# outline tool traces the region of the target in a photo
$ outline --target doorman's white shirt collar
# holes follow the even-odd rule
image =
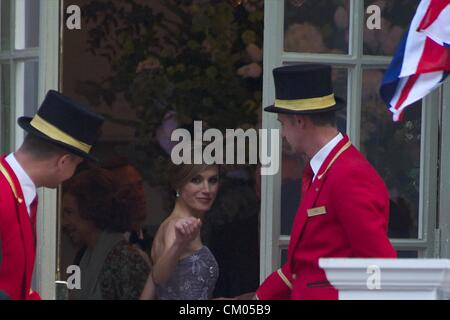
[[[330,153],[343,138],[343,136],[340,132],[337,136],[330,141],[318,152],[313,157],[310,162],[311,167],[314,173],[314,175],[313,182],[316,177],[316,176],[322,165],[325,160]]]
[[[15,157],[13,153],[10,153],[5,159],[6,161],[14,172],[18,180],[22,190],[24,197],[24,199],[28,209],[28,213],[31,214],[30,206],[37,194],[36,187],[31,179],[22,167]]]

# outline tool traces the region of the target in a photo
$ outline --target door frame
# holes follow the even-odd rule
[[[39,203],[37,225],[37,234],[39,235],[37,243],[37,252],[34,277],[33,281],[35,289],[39,292],[43,299],[51,300],[55,299],[56,264],[57,252],[58,190],[42,189],[39,190]],[[39,71],[39,102],[43,102],[46,92],[52,89],[59,90],[59,76],[60,66],[59,62],[60,54],[60,33],[61,1],[47,0],[42,0],[40,6],[40,48]]]
[[[417,250],[420,257],[450,257],[449,235],[450,231],[450,197],[441,197],[438,204],[438,194],[450,194],[450,168],[441,167],[438,173],[438,162],[440,157],[442,164],[450,163],[450,138],[439,144],[439,110],[441,105],[440,90],[444,91],[442,119],[450,119],[450,85],[448,81],[442,89],[435,91],[422,100],[422,123],[419,216],[419,233],[417,239],[390,239],[397,250]],[[362,72],[366,68],[386,68],[393,57],[381,56],[369,56],[363,54],[363,34],[365,11],[364,2],[360,0],[348,0],[350,4],[349,55],[299,53],[283,52],[284,21],[284,0],[265,0],[264,57],[263,106],[271,105],[274,100],[274,87],[272,69],[286,63],[326,63],[348,68],[348,86],[347,131],[355,146],[360,146]],[[263,176],[261,180],[261,204],[260,249],[261,265],[260,272],[261,282],[281,265],[281,251],[288,247],[290,236],[280,235],[280,225],[281,173],[274,176]],[[263,128],[269,129],[280,128],[276,116],[263,111]],[[441,137],[450,137],[450,123],[442,120]],[[438,219],[445,222],[439,229],[437,225]],[[438,174],[441,178],[439,183]]]

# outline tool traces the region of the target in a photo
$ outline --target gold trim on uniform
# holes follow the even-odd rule
[[[11,177],[6,169],[4,168],[2,164],[0,164],[0,173],[2,173],[5,178],[10,186],[15,197],[19,203],[20,205],[23,201],[22,199],[18,197],[16,188]]]
[[[89,153],[92,147],[92,146],[82,142],[72,137],[66,133],[62,131],[53,125],[37,115],[36,114],[30,123],[33,127],[49,137],[53,139],[64,143],[80,150],[86,153]]]
[[[347,150],[352,145],[351,141],[348,141],[348,143],[344,145],[334,157],[329,164],[325,171],[320,175],[318,177],[319,180],[323,178],[323,177],[331,167],[333,164],[341,154]]]
[[[292,285],[288,278],[284,275],[281,269],[279,269],[278,268],[277,273],[286,285],[292,290]]]
[[[327,108],[332,106],[336,104],[335,95],[331,94],[332,95],[322,97],[306,99],[286,100],[278,100],[280,99],[275,100],[274,106],[280,108],[296,111],[302,111],[319,110]]]
[[[321,207],[308,209],[307,211],[308,215],[308,217],[312,217],[326,214],[327,213],[325,205]]]

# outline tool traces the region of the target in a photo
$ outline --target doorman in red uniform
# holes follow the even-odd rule
[[[21,147],[15,152],[0,158],[0,292],[14,300],[27,300],[40,299],[39,294],[32,291],[31,285],[35,259],[36,243],[36,215],[38,202],[36,189],[40,187],[55,188],[61,183],[72,176],[78,164],[85,159],[94,159],[90,154],[92,145],[99,134],[104,118],[89,111],[83,106],[55,91],[49,91],[43,103],[34,118],[22,117],[18,119],[18,124],[28,133]]]
[[[338,299],[338,292],[327,280],[325,272],[318,266],[319,258],[396,258],[396,253],[387,237],[387,230],[389,214],[389,195],[383,180],[365,158],[352,144],[348,137],[340,133],[336,126],[336,111],[344,105],[342,99],[334,96],[331,81],[331,67],[324,65],[291,65],[274,69],[276,100],[273,106],[267,107],[265,111],[277,113],[282,126],[282,135],[294,150],[305,155],[309,161],[304,170],[302,181],[302,197],[293,226],[288,251],[287,263],[268,277],[257,290],[256,295],[257,299]]]

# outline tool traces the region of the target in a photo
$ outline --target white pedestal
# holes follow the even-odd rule
[[[329,282],[339,291],[339,300],[435,300],[450,299],[450,260],[428,259],[319,259],[319,266],[325,270]]]

